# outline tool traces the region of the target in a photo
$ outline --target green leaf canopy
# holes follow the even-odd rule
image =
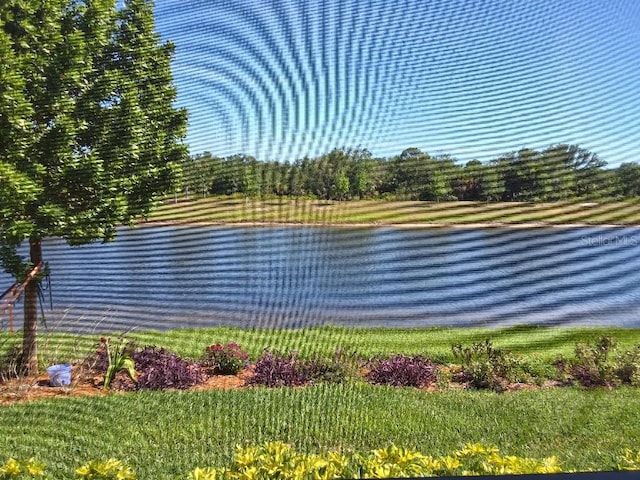
[[[72,245],[113,238],[116,225],[129,222],[148,211],[157,196],[171,191],[181,163],[187,154],[183,140],[186,133],[186,111],[173,106],[176,96],[170,68],[174,45],[162,42],[154,29],[153,6],[149,0],[129,0],[119,8],[115,0],[4,0],[0,12],[0,255],[4,269],[21,279],[29,267],[29,262],[17,261],[16,249],[25,240],[56,236],[63,237]]]

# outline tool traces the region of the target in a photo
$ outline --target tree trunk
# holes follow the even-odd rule
[[[39,281],[35,278],[26,285],[24,295],[24,317],[23,342],[22,373],[26,375],[36,374],[38,370],[37,341],[38,311],[38,285]],[[38,238],[30,238],[30,261],[34,266],[40,264],[42,260],[41,240]]]

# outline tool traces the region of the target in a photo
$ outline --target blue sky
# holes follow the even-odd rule
[[[474,158],[485,161],[522,147],[541,148],[557,143],[576,143],[595,152],[613,167],[627,161],[640,161],[640,3],[636,0],[491,1],[421,0],[155,0],[156,25],[162,37],[177,44],[173,69],[179,104],[189,110],[188,144],[193,155],[207,150],[217,155],[250,154],[261,160],[291,160],[319,155],[337,147],[367,147],[375,156],[391,156],[413,146],[432,154],[449,153],[464,163]]]

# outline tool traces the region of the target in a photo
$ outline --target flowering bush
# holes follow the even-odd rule
[[[205,366],[213,368],[215,372],[225,375],[235,375],[247,365],[249,357],[247,352],[239,345],[235,343],[230,343],[226,344],[216,344],[207,347],[202,363]]]

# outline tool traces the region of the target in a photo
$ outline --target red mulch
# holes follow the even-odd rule
[[[50,387],[48,375],[13,379],[0,383],[0,405],[5,405],[47,398],[105,395],[121,392],[117,385],[127,386],[130,381],[122,376],[114,381],[112,390],[107,391],[102,388],[104,376],[82,365],[74,365],[72,371],[72,382],[70,386],[64,387]],[[200,391],[244,388],[248,385],[253,373],[253,364],[236,375],[208,375],[204,382],[189,389],[191,391]],[[548,381],[542,386],[526,384],[511,384],[506,387],[506,391],[530,390],[542,388],[551,388],[559,386],[558,382]],[[455,382],[451,382],[447,387],[432,385],[422,389],[431,392],[447,389],[463,389],[470,388],[469,385]]]
[[[102,388],[104,376],[81,366],[73,365],[72,370],[72,384],[65,387],[53,387],[49,385],[49,375],[43,375],[13,379],[0,383],[0,405],[5,405],[47,398],[107,395],[114,392],[118,392],[117,388],[107,391]],[[246,386],[252,375],[252,370],[251,366],[235,375],[209,375],[204,382],[189,389],[193,391],[202,391],[216,389],[236,389]],[[118,382],[113,383],[117,386]]]

